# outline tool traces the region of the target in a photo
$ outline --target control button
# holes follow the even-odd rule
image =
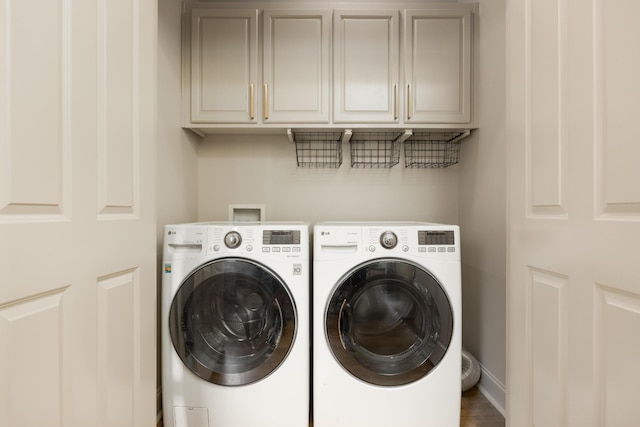
[[[438,252],[446,252],[446,248],[444,247],[438,247]]]
[[[408,252],[409,248],[408,245],[404,245],[402,248],[403,253],[404,252]]]
[[[375,252],[376,248],[374,245],[370,245],[369,247],[369,251],[371,252]]]
[[[263,252],[265,253],[270,252],[270,248],[268,247],[263,247],[262,249],[262,253]]]
[[[302,265],[300,264],[294,264],[293,267],[293,275],[301,275],[302,273]]]
[[[251,245],[247,245],[246,249],[249,253],[250,252],[253,250],[253,246]]]
[[[213,246],[213,250],[216,252],[218,252],[220,250],[220,246],[217,244]]]
[[[294,252],[301,252],[301,248],[299,247],[293,247],[292,250]]]
[[[291,248],[289,247],[283,247],[282,250],[282,252],[291,252]]]
[[[280,252],[281,250],[281,248],[279,247],[273,247],[272,250],[272,252]]]
[[[391,231],[385,231],[380,237],[380,242],[382,246],[386,249],[392,249],[397,245],[398,241],[396,234]]]
[[[224,238],[224,242],[227,247],[231,249],[234,249],[241,245],[242,240],[241,235],[236,231],[232,231],[228,233],[227,233]]]
[[[449,252],[455,252],[455,247],[448,247],[447,250]]]
[[[427,248],[425,247],[419,247],[418,250],[419,253],[423,253],[427,252]]]
[[[433,253],[436,252],[436,248],[434,247],[429,247],[428,250],[429,253]]]

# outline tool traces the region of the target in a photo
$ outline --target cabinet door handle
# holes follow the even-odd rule
[[[264,119],[267,120],[269,119],[269,110],[268,91],[268,84],[264,82]]]
[[[407,87],[407,119],[410,120],[412,116],[412,100],[411,85],[410,83]]]
[[[396,84],[394,84],[394,120],[397,120],[398,118],[398,85]]]
[[[255,102],[255,96],[254,83],[250,83],[250,119],[253,120],[255,116],[255,106],[254,108]]]

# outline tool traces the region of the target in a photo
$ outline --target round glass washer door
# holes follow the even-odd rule
[[[450,344],[453,332],[453,314],[451,305],[441,283],[425,269],[409,261],[389,258],[373,260],[358,266],[346,274],[339,282],[328,303],[325,314],[325,331],[329,346],[335,358],[344,368],[358,379],[375,385],[396,386],[411,383],[429,374],[443,358]]]
[[[296,310],[293,299],[283,281],[272,271],[260,264],[248,260],[236,258],[224,258],[202,265],[183,281],[172,302],[169,317],[169,329],[172,342],[177,353],[183,362],[194,374],[211,383],[227,386],[236,386],[248,384],[261,380],[277,369],[287,356],[293,344],[296,332]]]

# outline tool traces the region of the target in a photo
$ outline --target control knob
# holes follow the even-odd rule
[[[232,232],[227,233],[224,238],[224,242],[227,247],[231,249],[235,249],[236,248],[240,245],[242,240],[241,236],[238,232],[234,231],[230,231]]]
[[[386,231],[381,235],[380,240],[380,242],[382,246],[386,249],[392,249],[397,245],[398,241],[396,234],[391,231]]]

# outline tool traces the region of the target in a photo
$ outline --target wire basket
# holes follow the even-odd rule
[[[421,132],[415,133],[404,141],[405,161],[405,167],[410,168],[445,168],[453,165],[459,163],[459,141],[468,135],[468,132]]]
[[[390,168],[399,163],[400,151],[400,143],[397,141],[400,135],[396,132],[354,132],[350,140],[351,166],[357,168]]]
[[[293,138],[296,149],[297,166],[304,168],[339,168],[342,163],[342,155],[341,132],[293,132]]]

